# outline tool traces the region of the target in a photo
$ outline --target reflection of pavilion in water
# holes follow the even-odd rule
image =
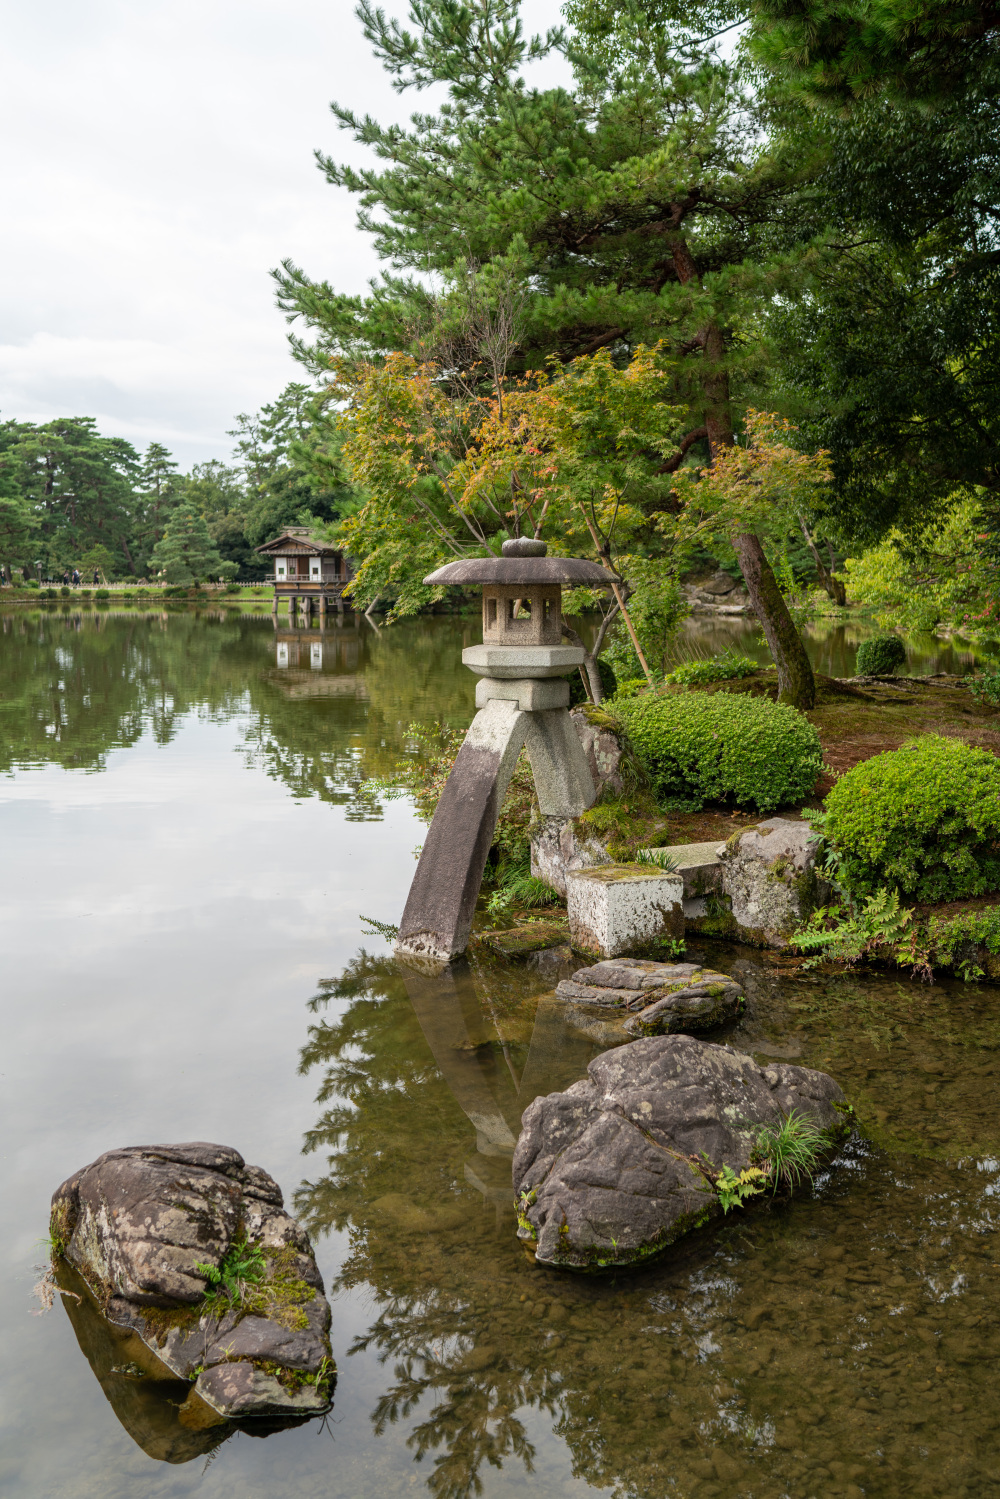
[[[288,697],[346,696],[351,697],[367,696],[363,678],[357,674],[361,651],[357,616],[345,626],[340,616],[336,616],[337,624],[327,626],[323,619],[318,628],[279,627],[275,618],[275,671],[270,679]]]
[[[602,1048],[568,1024],[568,1006],[549,993],[537,1002],[526,1060],[520,1067],[487,992],[488,978],[462,961],[433,976],[400,965],[407,993],[435,1061],[453,1097],[477,1132],[477,1153],[464,1164],[465,1180],[508,1214],[514,1200],[510,1166],[524,1111],[537,1096],[564,1089],[585,1076],[588,1063]]]

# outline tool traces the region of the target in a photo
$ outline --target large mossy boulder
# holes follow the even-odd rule
[[[722,894],[729,905],[730,921],[726,935],[758,947],[786,947],[793,933],[806,924],[814,909],[828,900],[832,891],[816,870],[817,838],[808,821],[773,818],[737,833],[719,848]]]
[[[537,1098],[525,1112],[513,1162],[513,1181],[518,1209],[519,1237],[533,1248],[537,1262],[586,1272],[640,1261],[722,1214],[723,1199],[711,1182],[725,1169],[736,1178],[753,1166],[762,1128],[777,1128],[792,1114],[812,1120],[831,1145],[844,1131],[844,1095],[836,1082],[824,1073],[784,1063],[761,1067],[745,1053],[683,1035],[644,1038],[601,1055],[589,1065],[587,1078],[564,1091]]]
[[[248,1166],[235,1149],[203,1142],[110,1150],[62,1184],[53,1196],[50,1229],[54,1252],[80,1275],[111,1325],[132,1331],[156,1357],[166,1374],[192,1384],[191,1399],[226,1419],[318,1414],[329,1407],[334,1374],[329,1336],[330,1310],[307,1233],[285,1212],[279,1185],[259,1167]]]

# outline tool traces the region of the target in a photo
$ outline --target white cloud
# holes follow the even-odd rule
[[[393,94],[346,0],[142,0],[53,0],[32,7],[8,0],[2,10],[7,61],[0,124],[7,147],[0,172],[8,229],[0,254],[0,416],[39,420],[58,415],[94,415],[103,431],[128,437],[140,446],[155,438],[173,448],[183,464],[229,455],[232,416],[271,399],[298,372],[287,351],[285,322],[274,304],[268,270],[288,256],[347,292],[359,292],[378,267],[367,240],[354,228],[355,204],[349,195],[328,186],[312,161],[314,147],[357,162],[363,157],[327,111],[331,98],[383,119],[404,119],[427,98]],[[525,12],[528,25],[540,29],[559,20],[555,0],[536,0]]]

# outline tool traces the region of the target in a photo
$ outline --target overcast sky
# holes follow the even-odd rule
[[[327,184],[312,160],[314,147],[359,163],[364,156],[328,113],[330,99],[387,121],[428,106],[428,95],[395,95],[361,34],[349,0],[7,0],[1,7],[5,61],[0,117],[6,148],[0,173],[6,232],[0,244],[0,417],[42,421],[58,415],[94,415],[103,433],[125,436],[139,447],[161,440],[187,465],[231,453],[227,431],[236,412],[256,409],[302,373],[290,358],[268,271],[287,256],[344,292],[359,292],[378,267],[366,238],[355,230],[355,200]],[[558,0],[533,0],[524,10],[532,30],[559,23]],[[565,65],[546,63],[538,82]],[[388,12],[405,16],[406,4],[388,3]]]

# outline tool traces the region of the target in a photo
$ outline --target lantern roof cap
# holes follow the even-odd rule
[[[423,580],[426,585],[448,584],[453,585],[494,584],[531,585],[574,584],[578,586],[611,587],[613,575],[597,563],[583,559],[546,555],[547,549],[545,542],[526,538],[517,538],[503,543],[501,556],[463,559],[442,566]]]

